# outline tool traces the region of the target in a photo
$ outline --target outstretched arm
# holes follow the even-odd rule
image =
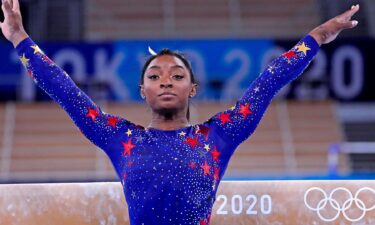
[[[223,112],[217,114],[209,120],[213,122],[223,137],[235,147],[245,140],[254,132],[266,109],[277,92],[285,85],[297,78],[305,69],[319,50],[320,45],[333,41],[342,30],[355,27],[358,23],[357,21],[351,21],[351,17],[360,9],[358,4],[346,12],[326,22],[314,29],[297,43],[294,47],[271,62],[255,81],[251,83],[243,96],[237,101],[235,106]]]
[[[29,75],[40,88],[41,88],[66,111],[85,136],[92,142],[104,150],[106,150],[107,145],[112,139],[116,135],[122,130],[124,126],[129,126],[130,122],[103,112],[88,96],[79,89],[67,73],[50,60],[43,52],[28,36],[23,27],[21,15],[19,8],[19,4],[18,0],[2,0],[2,8],[5,17],[4,21],[0,23],[1,30],[5,37],[13,43],[20,57],[21,61],[27,70]]]

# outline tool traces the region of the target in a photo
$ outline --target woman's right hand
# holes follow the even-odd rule
[[[6,39],[13,43],[14,47],[15,47],[23,40],[28,37],[28,36],[24,29],[22,22],[22,18],[19,5],[19,0],[2,0],[2,9],[4,16],[4,21],[0,23],[0,28],[2,32]]]

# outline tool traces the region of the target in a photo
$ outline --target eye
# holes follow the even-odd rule
[[[173,78],[177,80],[180,80],[184,78],[184,76],[182,75],[176,74],[178,75],[174,75]]]
[[[152,74],[154,75],[150,75],[147,77],[151,80],[156,80],[160,77],[158,75]]]

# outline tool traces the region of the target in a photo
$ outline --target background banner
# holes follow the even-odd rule
[[[299,40],[289,41],[280,41],[268,39],[214,39],[204,39],[200,40],[126,40],[104,43],[93,42],[77,43],[60,42],[52,43],[38,43],[47,55],[66,71],[80,87],[92,97],[118,101],[141,101],[138,90],[141,67],[149,55],[148,46],[157,52],[164,48],[168,48],[182,52],[191,61],[195,75],[199,83],[197,100],[230,101],[238,99],[244,92],[249,85],[263,70],[270,61],[292,47]],[[371,61],[374,57],[375,41],[368,39],[360,40],[356,39],[349,42],[339,40],[329,45],[324,45],[303,75],[296,81],[286,87],[279,93],[278,97],[302,100],[306,99],[321,100],[331,98],[342,101],[366,101],[375,100],[375,94],[373,90],[375,65]],[[0,101],[19,99],[24,101],[49,100],[48,96],[35,86],[31,79],[27,76],[13,49],[11,44],[3,42],[0,45]]]

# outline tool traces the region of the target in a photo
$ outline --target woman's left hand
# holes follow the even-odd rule
[[[351,9],[331,19],[312,30],[309,34],[317,41],[319,45],[326,44],[332,42],[337,37],[340,32],[346,29],[350,29],[355,27],[358,25],[358,21],[354,20],[351,20],[351,18],[354,14],[358,12],[359,8],[359,7],[358,3],[357,5],[351,7]]]

